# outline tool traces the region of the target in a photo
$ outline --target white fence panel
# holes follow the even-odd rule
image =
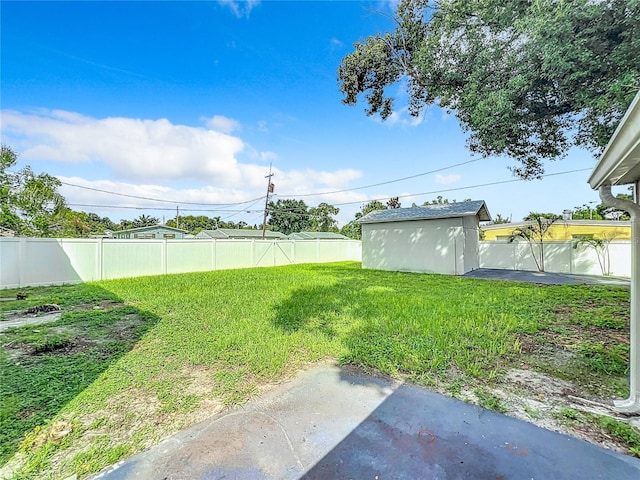
[[[215,270],[215,241],[207,240],[196,240],[189,239],[185,240],[167,240],[167,264],[166,273],[181,273]]]
[[[300,240],[295,242],[295,253],[296,263],[313,263],[318,262],[320,257],[319,252],[319,242],[315,240]]]
[[[544,247],[544,265],[546,270],[548,266],[552,266],[555,273],[573,273],[572,260],[573,247],[571,243],[563,242],[547,242]]]
[[[610,270],[612,275],[630,277],[631,275],[631,242],[627,241],[628,242],[613,242],[609,245],[610,263]]]
[[[216,248],[216,270],[226,269],[247,268],[255,266],[257,258],[253,256],[257,253],[254,249],[254,241],[250,240],[215,240]],[[263,251],[259,253],[265,253]]]
[[[479,246],[480,268],[504,269],[508,269],[512,270],[516,269],[516,253],[515,244],[511,243],[497,242],[480,242]]]
[[[284,265],[301,263],[361,260],[361,241],[314,240],[290,241],[252,240],[215,240],[95,239],[0,238],[0,288],[13,288],[27,286],[72,283],[95,280],[225,269]]]
[[[274,243],[274,266],[288,265],[291,264],[296,263],[295,258],[294,241],[279,241]]]
[[[582,245],[574,248],[572,242],[544,242],[545,257],[544,266],[546,272],[597,275],[603,275],[603,270],[601,266],[602,258],[599,259],[596,250],[588,246]],[[480,268],[487,268],[536,271],[538,269],[528,242],[512,242],[514,243],[486,241],[480,243]],[[609,243],[607,256],[609,265],[609,275],[630,277],[631,273],[631,245],[629,241],[617,241]],[[534,252],[539,260],[539,249],[534,245]]]
[[[21,257],[20,253],[21,249],[21,242],[25,239],[13,238],[4,238],[0,243],[0,288],[15,288],[21,286],[21,268],[20,263]]]
[[[166,240],[137,240],[120,239],[116,240],[103,240],[102,279],[111,279],[161,274],[166,273]]]

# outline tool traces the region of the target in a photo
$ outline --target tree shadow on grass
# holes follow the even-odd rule
[[[427,380],[442,371],[462,372],[468,375],[482,377],[490,374],[499,368],[500,359],[515,351],[517,342],[513,332],[522,323],[520,319],[534,313],[535,305],[527,300],[535,286],[485,283],[472,279],[442,275],[364,270],[337,266],[325,267],[308,267],[312,274],[316,268],[319,276],[310,275],[310,281],[297,285],[286,299],[275,306],[272,318],[274,325],[286,332],[307,332],[338,341],[343,348],[338,361],[378,370],[388,374],[404,373]]]
[[[80,285],[27,289],[28,299],[23,302],[4,302],[3,311],[13,310],[22,312],[36,304],[56,303],[62,306],[63,312],[61,318],[51,323],[36,325],[27,325],[7,330],[0,334],[0,368],[2,380],[0,384],[0,465],[6,462],[18,449],[25,434],[53,419],[67,403],[89,386],[105,370],[133,348],[141,337],[160,320],[156,315],[123,304],[120,298],[103,288],[89,284]],[[3,295],[8,296],[15,295],[13,291],[6,290]],[[9,315],[5,314],[5,318],[17,318],[17,314]]]
[[[431,334],[420,316],[426,314],[420,298],[426,289],[443,282],[451,285],[457,283],[455,279],[434,275],[417,275],[412,273],[367,271],[332,266],[331,275],[326,283],[302,285],[294,289],[289,297],[275,306],[272,322],[279,328],[288,333],[305,331],[339,341],[345,349],[338,360],[363,367],[373,367],[385,373],[418,372],[446,367],[452,355],[438,346],[440,331],[435,331]],[[316,267],[321,273],[327,274],[327,267]]]

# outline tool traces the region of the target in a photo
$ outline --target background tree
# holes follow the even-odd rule
[[[523,219],[529,223],[522,226],[518,227],[513,230],[509,240],[512,242],[519,238],[525,240],[528,244],[537,267],[540,272],[544,272],[544,240],[550,237],[549,232],[551,226],[563,217],[557,215],[548,213],[532,213]],[[535,249],[539,255],[536,257]]]
[[[602,216],[596,207],[592,207],[591,205],[587,204],[583,204],[582,206],[574,207],[572,214],[572,220],[603,220]]]
[[[137,228],[149,226],[154,226],[159,224],[159,219],[156,217],[150,216],[143,214],[131,221],[132,228]]]
[[[341,230],[342,234],[350,238],[360,240],[362,237],[362,230],[361,225],[356,221],[369,213],[374,211],[387,209],[386,205],[377,200],[373,200],[362,206],[360,211],[355,213],[355,219],[346,224]]]
[[[60,234],[63,217],[66,210],[65,198],[57,191],[62,184],[57,178],[45,173],[36,175],[28,165],[15,173],[8,170],[15,166],[18,158],[16,153],[8,146],[2,144],[0,152],[0,226],[14,230],[18,235],[44,237],[52,237]]]
[[[508,155],[520,163],[511,169],[522,178],[537,178],[544,172],[543,161],[562,158],[573,145],[589,148],[597,156],[604,147],[637,91],[640,83],[640,62],[636,59],[640,46],[640,3],[636,0],[615,0],[595,2],[590,0],[564,0],[510,1],[496,0],[400,0],[395,13],[396,30],[354,43],[355,51],[343,58],[338,73],[344,104],[355,105],[363,93],[368,115],[379,114],[384,120],[394,112],[394,99],[386,94],[392,85],[404,80],[409,97],[409,113],[417,116],[427,107],[435,103],[458,118],[464,130],[470,132],[468,146],[472,152],[484,155]]]
[[[401,204],[399,200],[399,197],[392,197],[387,201],[386,205],[388,209],[394,209],[401,208]]]
[[[327,232],[333,232],[338,231],[337,226],[337,220],[333,217],[338,214],[340,210],[336,207],[327,203],[323,202],[316,207],[309,208],[310,221],[311,223],[310,231]]]
[[[211,218],[203,215],[196,216],[190,215],[184,215],[179,218],[180,225],[179,228],[186,230],[191,234],[196,235],[203,230],[212,230],[216,228],[220,222],[220,217]],[[171,227],[176,228],[176,223],[175,219],[171,219],[166,222],[166,225]]]
[[[281,232],[288,236],[291,233],[309,230],[311,227],[311,221],[309,215],[308,208],[304,201],[291,199],[279,199],[275,204],[272,200],[268,205],[268,217],[267,224],[272,230]]]
[[[511,223],[511,221],[509,218],[503,217],[501,214],[497,214],[490,223],[491,224],[504,224]]]
[[[615,237],[615,234],[605,235],[601,238],[596,238],[592,236],[584,237],[574,240],[573,245],[573,249],[586,248],[591,249],[595,251],[601,271],[603,276],[611,275],[609,246]]]

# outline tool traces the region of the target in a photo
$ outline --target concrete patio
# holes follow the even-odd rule
[[[332,479],[492,479],[588,479],[627,480],[640,478],[640,460],[509,417],[419,388],[325,364],[298,373],[295,377],[246,405],[215,416],[164,441],[160,444],[102,472],[94,478],[107,479]]]

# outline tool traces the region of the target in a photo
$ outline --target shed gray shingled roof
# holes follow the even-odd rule
[[[450,218],[469,216],[478,216],[480,221],[490,221],[491,217],[484,201],[479,200],[477,201],[472,201],[416,207],[394,209],[380,210],[371,212],[358,220],[359,224],[368,223],[380,223],[404,221],[411,221]]]

